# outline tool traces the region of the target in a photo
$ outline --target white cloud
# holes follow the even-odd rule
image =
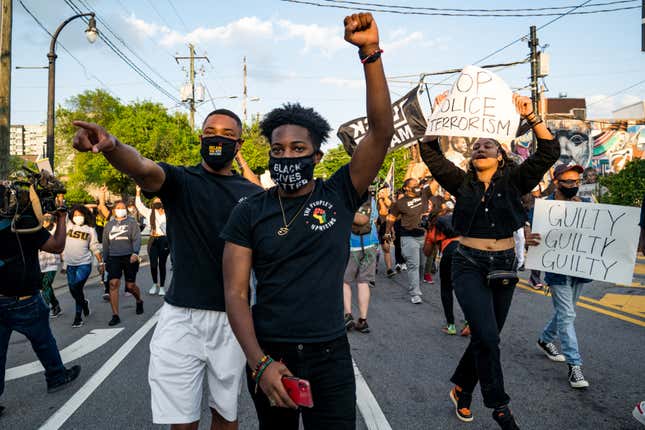
[[[362,79],[348,79],[332,77],[326,77],[320,79],[320,83],[326,85],[330,85],[348,89],[357,89],[364,88],[366,82]]]
[[[285,33],[279,36],[279,38],[288,39],[302,39],[305,45],[303,51],[305,53],[314,50],[320,50],[325,56],[330,56],[340,49],[346,47],[346,43],[341,35],[343,30],[339,27],[325,27],[314,24],[295,24],[287,20],[280,20],[277,24]]]
[[[593,119],[604,119],[613,118],[613,111],[637,102],[641,100],[639,97],[631,95],[622,95],[614,97],[607,97],[607,95],[600,94],[598,95],[593,95],[586,98],[587,106],[587,117]]]

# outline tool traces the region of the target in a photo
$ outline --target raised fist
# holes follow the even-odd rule
[[[344,18],[345,32],[345,40],[365,51],[378,49],[379,45],[379,40],[378,29],[375,21],[370,13],[360,13],[348,16]],[[363,52],[366,54],[371,54],[371,52]]]
[[[513,102],[515,105],[517,111],[521,117],[525,117],[530,115],[533,111],[533,107],[532,100],[528,97],[520,95],[516,93],[513,93]]]

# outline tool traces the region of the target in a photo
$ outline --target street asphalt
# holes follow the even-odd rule
[[[637,297],[645,295],[645,278],[639,274],[632,286],[624,287],[594,282],[584,290],[586,307],[578,306],[576,325],[586,376],[592,386],[585,391],[572,390],[568,385],[566,364],[551,362],[536,348],[535,341],[552,313],[551,299],[524,286],[517,289],[507,323],[502,334],[502,357],[507,391],[512,398],[511,407],[522,429],[642,429],[630,414],[634,405],[645,398],[645,375],[642,367],[645,348],[645,310],[606,304],[605,294],[617,294]],[[476,391],[472,408],[476,420],[468,424],[457,421],[448,394],[451,374],[468,342],[467,338],[445,335],[439,330],[444,322],[437,275],[434,284],[423,284],[424,304],[412,305],[407,295],[405,272],[390,279],[382,277],[382,268],[373,292],[369,314],[370,334],[349,332],[354,359],[392,429],[497,429],[482,401],[480,393]],[[121,296],[121,331],[103,345],[70,363],[82,365],[82,374],[69,388],[54,394],[47,394],[43,372],[8,381],[0,403],[7,408],[0,420],[0,429],[24,430],[40,428],[57,411],[69,409],[68,399],[89,386],[88,380],[150,319],[162,303],[162,297],[146,295],[151,282],[148,266],[142,266],[138,280],[145,297],[145,314],[135,315],[134,298]],[[150,397],[147,375],[151,329],[59,428],[66,429],[151,429],[165,428],[151,424]],[[72,328],[73,302],[65,286],[55,290],[65,313],[50,322],[60,350],[96,329],[106,329],[111,315],[109,304],[102,300],[97,278],[92,278],[85,289],[93,312],[82,328]],[[22,335],[14,332],[9,347],[7,369],[37,360],[29,343]],[[257,428],[254,408],[244,385],[240,398],[239,417],[241,430]],[[200,430],[209,428],[210,414],[204,397]],[[368,428],[359,411],[357,429]],[[463,318],[455,300],[455,307],[459,327]]]

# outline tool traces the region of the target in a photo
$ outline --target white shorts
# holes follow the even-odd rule
[[[243,352],[232,331],[225,312],[184,308],[164,303],[150,345],[149,383],[151,390],[151,406],[154,424],[176,424],[191,423],[199,420],[201,415],[202,387],[205,373],[208,379],[209,395],[209,406],[217,411],[226,420],[234,422],[237,418],[237,404],[241,389],[241,382],[246,361]]]

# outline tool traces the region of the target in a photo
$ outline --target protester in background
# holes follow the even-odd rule
[[[124,274],[126,289],[134,296],[136,303],[136,315],[143,314],[143,303],[139,289],[136,284],[136,277],[140,263],[139,253],[141,245],[141,236],[139,226],[135,219],[129,216],[124,202],[120,200],[114,204],[113,217],[104,228],[103,241],[103,252],[109,277],[110,301],[113,315],[108,325],[113,326],[120,323],[119,310],[119,296],[120,278]]]
[[[598,203],[600,198],[601,197],[608,192],[608,188],[601,185],[598,181],[598,171],[593,167],[587,167],[583,173],[583,183],[579,187],[578,196],[589,199],[592,203]]]
[[[575,308],[577,302],[582,291],[583,284],[591,282],[591,280],[570,276],[546,272],[544,281],[548,284],[554,307],[554,314],[547,324],[537,342],[538,346],[550,360],[557,362],[566,362],[568,366],[568,380],[571,388],[587,388],[589,384],[582,372],[582,361],[578,345],[577,336],[574,324],[576,315]],[[590,199],[577,197],[578,189],[580,182],[580,174],[584,171],[581,166],[573,164],[560,164],[555,169],[554,175],[555,191],[547,200],[590,202]],[[532,234],[530,245],[535,245],[539,244],[540,234]],[[560,338],[562,353],[560,353],[554,343],[556,338]]]
[[[62,312],[59,302],[54,294],[53,283],[61,261],[60,255],[39,250],[38,253],[40,269],[42,273],[42,288],[41,293],[46,304],[51,307],[51,318],[57,318]],[[56,227],[54,216],[51,214],[44,214],[43,227],[52,235],[54,235]]]
[[[537,185],[551,165],[557,161],[561,149],[542,120],[534,113],[530,98],[513,94],[513,102],[518,112],[530,125],[538,141],[537,151],[518,166],[512,162],[496,140],[481,138],[474,141],[468,171],[465,172],[443,157],[437,137],[427,136],[421,146],[421,153],[434,177],[444,189],[457,198],[452,222],[455,232],[462,237],[453,257],[452,266],[453,288],[471,328],[471,341],[451,379],[455,385],[449,394],[455,405],[457,417],[463,421],[473,421],[470,408],[473,390],[479,380],[485,406],[494,410],[492,416],[502,429],[518,429],[508,406],[510,399],[505,389],[500,357],[499,336],[509,311],[517,278],[513,272],[516,267],[513,232],[525,224],[527,217],[522,205],[521,196],[529,192]],[[500,281],[490,280],[487,276],[494,271],[502,271]],[[447,97],[445,92],[436,99],[437,106]]]
[[[341,167],[327,180],[313,179],[314,167],[322,158],[321,146],[328,136],[331,127],[319,114],[298,104],[287,104],[268,113],[260,125],[262,133],[270,142],[270,171],[278,187],[244,201],[235,208],[222,234],[227,243],[223,254],[227,313],[234,331],[248,359],[247,378],[249,390],[254,401],[261,429],[298,429],[301,413],[305,429],[354,429],[356,420],[356,387],[350,349],[343,321],[343,294],[341,286],[349,255],[348,243],[355,213],[366,197],[365,193],[380,169],[394,133],[390,97],[383,69],[376,25],[370,13],[345,17],[345,39],[358,47],[366,82],[368,131],[353,153],[350,163]],[[297,411],[283,384],[283,377],[294,375],[310,381],[314,406]],[[257,277],[257,303],[249,310],[249,274],[252,267]]]
[[[157,196],[152,199],[152,208],[145,207],[141,199],[141,189],[137,184],[135,204],[140,214],[146,219],[146,223],[150,226],[150,236],[147,247],[153,284],[148,292],[151,295],[157,294],[161,296],[165,296],[166,264],[170,251],[166,233],[166,214],[161,201]]]
[[[407,271],[407,267],[405,257],[403,256],[401,242],[401,220],[397,219],[391,231],[387,232],[387,224],[386,227],[386,233],[393,239],[394,245],[395,267],[395,271],[398,273]],[[405,191],[402,189],[398,189],[395,194],[395,199],[392,204],[405,196]]]
[[[103,185],[99,189],[97,211],[98,213],[97,218],[97,226],[101,224],[99,242],[104,246],[102,241],[103,239],[103,232],[106,224],[108,223],[112,216],[113,205],[106,202],[108,190],[107,186]],[[104,271],[101,277],[101,282],[103,286],[104,290],[102,297],[104,301],[110,301],[109,278],[109,274],[107,270],[107,265],[104,265]],[[97,227],[97,235],[99,230]]]
[[[202,410],[204,379],[208,379],[208,402],[212,418],[211,429],[237,429],[237,405],[244,364],[244,355],[231,330],[225,311],[222,271],[222,256],[224,242],[219,236],[234,206],[261,189],[232,171],[233,159],[242,146],[242,121],[233,111],[218,108],[208,114],[202,124],[200,163],[192,166],[174,166],[144,158],[132,147],[122,143],[99,125],[75,121],[75,125],[81,127],[75,138],[75,148],[81,151],[102,152],[108,162],[121,172],[131,177],[142,189],[145,197],[158,196],[163,202],[167,218],[167,231],[174,271],[150,345],[149,381],[153,422],[157,424],[170,424],[173,430],[197,430]]]
[[[359,208],[354,217],[350,238],[350,254],[344,277],[344,298],[345,326],[347,330],[354,329],[363,333],[369,333],[370,329],[367,320],[367,316],[370,298],[370,283],[375,281],[378,244],[378,236],[375,222],[378,217],[375,201],[371,198]],[[350,286],[356,282],[359,319],[355,323],[352,313],[352,291]]]
[[[387,185],[379,190],[377,203],[378,205],[378,216],[376,224],[378,231],[378,240],[381,246],[386,267],[386,276],[391,279],[396,273],[392,268],[392,260],[391,249],[393,242],[392,236],[386,232],[387,228],[387,216],[392,203],[390,196],[390,189]]]
[[[42,283],[38,255],[38,250],[60,255],[65,245],[65,233],[66,211],[61,209],[56,214],[56,224],[59,226],[52,235],[44,228],[29,234],[17,234],[11,231],[12,219],[0,218],[0,259],[3,263],[0,267],[0,397],[4,391],[6,361],[10,338],[13,331],[18,331],[28,339],[45,371],[48,394],[59,391],[67,386],[78,377],[81,367],[76,365],[68,369],[64,366],[49,324],[49,308],[45,303],[40,293]],[[0,405],[0,416],[4,411],[4,407]],[[0,190],[0,195],[4,195],[4,190]]]
[[[429,245],[428,249],[426,249],[427,243],[424,242],[423,251],[426,258],[423,270],[423,283],[434,284],[434,281],[432,275],[436,273],[437,269],[436,265],[436,261],[439,251],[439,246]],[[433,215],[436,219],[437,212],[434,210],[440,211],[442,210],[443,200],[440,196],[433,196],[429,198],[428,203],[427,213],[423,215],[420,224],[426,231],[429,227],[428,221],[429,221]],[[439,207],[435,206],[439,203]]]
[[[66,272],[69,290],[75,302],[75,316],[72,326],[76,328],[83,325],[82,314],[86,319],[90,314],[89,301],[85,297],[83,289],[92,269],[92,259],[94,254],[99,264],[101,275],[104,267],[91,212],[85,206],[77,205],[71,209],[72,220],[66,224],[67,234],[67,239],[63,256],[67,266]]]
[[[401,229],[400,233],[401,239],[402,254],[405,259],[408,272],[408,289],[413,305],[422,303],[422,292],[420,288],[420,272],[424,266],[425,257],[422,253],[425,231],[420,225],[422,216],[428,206],[428,200],[430,196],[429,187],[422,188],[418,180],[414,178],[410,178],[405,181],[403,187],[406,195],[394,203],[389,211],[387,232],[394,235],[394,224],[398,217],[401,221]]]
[[[135,199],[129,198],[127,201],[127,209],[128,215],[134,219],[137,223],[139,225],[140,231],[144,230],[146,226],[146,219],[138,210],[135,203]]]

